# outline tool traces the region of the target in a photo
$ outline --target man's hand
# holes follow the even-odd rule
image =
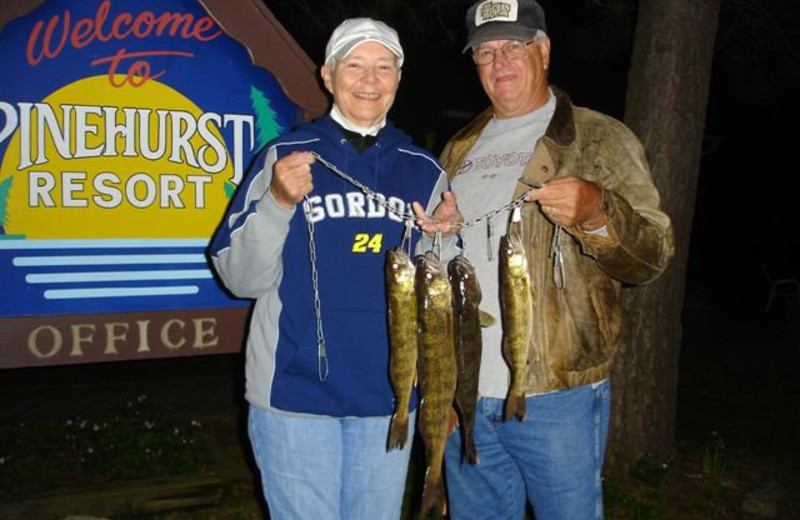
[[[416,223],[422,231],[429,235],[434,235],[439,232],[445,235],[453,234],[458,232],[464,220],[457,207],[456,197],[453,192],[449,191],[443,193],[442,200],[437,206],[433,213],[433,215],[429,217],[420,203],[415,202],[411,205],[417,219]]]
[[[270,193],[280,205],[288,209],[293,209],[296,204],[302,201],[303,197],[313,190],[313,181],[311,173],[311,166],[316,160],[310,152],[294,152],[277,161],[273,166],[273,174],[270,186]]]
[[[599,229],[606,223],[605,216],[602,211],[603,193],[599,186],[591,182],[574,176],[570,176],[549,181],[539,189],[530,191],[527,200],[537,202],[545,216],[556,224],[566,227],[577,225],[588,231]]]

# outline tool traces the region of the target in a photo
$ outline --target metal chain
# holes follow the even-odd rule
[[[343,172],[332,163],[326,160],[315,152],[310,152],[317,160],[333,172],[360,189],[366,196],[393,213],[405,220],[415,221],[418,218],[412,213],[401,211],[389,205],[383,196],[375,192],[351,176]],[[489,219],[503,212],[522,206],[525,201],[527,192],[521,195],[516,199],[505,205],[468,221],[454,224],[430,219],[432,223],[449,224],[462,228],[476,225],[486,219]],[[528,184],[534,189],[539,186]]]
[[[315,152],[310,152],[317,160],[333,172],[357,187],[369,198],[373,200],[386,209],[406,220],[415,220],[414,214],[404,212],[396,209],[388,204],[383,196],[375,192],[351,176],[343,172],[332,163],[323,158]]]
[[[483,220],[490,219],[495,216],[506,211],[510,211],[521,207],[524,203],[528,193],[526,191],[516,199],[501,207],[486,213],[483,215],[460,224],[460,227],[467,227],[477,225]]]
[[[320,381],[326,381],[329,371],[329,366],[323,328],[318,273],[316,265],[317,257],[314,236],[314,225],[311,215],[311,203],[309,198],[306,194],[303,205],[309,236],[309,252],[311,267],[312,285],[316,323],[318,354],[318,374]],[[401,211],[390,205],[386,202],[385,197],[375,192],[351,176],[341,171],[332,163],[326,160],[315,152],[310,152],[319,162],[336,174],[360,189],[368,197],[387,210],[397,215],[406,222],[406,234],[410,233],[410,222],[418,219],[413,213]],[[521,207],[528,193],[523,193],[518,198],[503,206],[471,220],[457,224],[451,224],[462,228],[475,225],[505,211]],[[434,223],[448,224],[446,222],[442,222],[431,219]],[[440,240],[438,233],[436,241]]]
[[[311,275],[316,323],[318,354],[318,376],[321,381],[326,381],[329,371],[329,366],[323,329],[321,307],[321,302],[319,290],[319,281],[318,272],[316,266],[316,250],[314,236],[314,224],[311,214],[311,203],[306,195],[303,207],[306,219],[309,237],[309,254],[311,266]]]

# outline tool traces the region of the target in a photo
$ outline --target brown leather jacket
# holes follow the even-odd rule
[[[554,280],[554,264],[550,248],[555,226],[543,216],[537,204],[524,204],[522,210],[524,240],[526,245],[534,304],[533,336],[530,346],[526,393],[537,393],[600,381],[608,376],[620,339],[620,292],[622,285],[642,284],[654,280],[665,268],[674,252],[672,231],[669,217],[659,209],[659,195],[652,181],[642,146],[634,134],[619,121],[595,111],[573,105],[566,94],[551,86],[556,96],[555,112],[543,138],[534,144],[534,153],[522,176],[531,181],[541,183],[556,177],[575,175],[596,183],[603,191],[608,237],[586,233],[578,227],[565,228],[560,235],[566,286],[559,290]],[[493,114],[490,107],[448,141],[441,157],[441,163],[451,178]],[[521,195],[528,187],[520,183],[514,197]]]

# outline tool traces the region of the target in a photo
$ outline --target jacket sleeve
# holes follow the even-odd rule
[[[653,183],[642,146],[633,133],[617,121],[612,121],[604,138],[600,141],[591,166],[593,180],[599,183],[603,191],[603,210],[605,214],[607,235],[587,233],[577,226],[568,230],[580,241],[583,252],[595,258],[600,268],[614,278],[627,284],[642,284],[653,280],[661,274],[674,254],[674,241],[670,218],[659,209],[660,199],[657,189]]]
[[[275,200],[269,190],[273,166],[277,158],[276,147],[270,147],[263,161],[263,168],[248,176],[240,187],[211,243],[209,252],[212,264],[226,288],[234,295],[241,298],[256,298],[278,285],[282,275],[282,253],[291,220],[297,208],[287,210]]]

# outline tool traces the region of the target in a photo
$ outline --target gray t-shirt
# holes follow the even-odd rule
[[[452,181],[452,188],[457,197],[458,206],[465,220],[469,221],[510,203],[518,181],[532,156],[534,144],[544,133],[555,110],[555,97],[551,94],[547,102],[537,110],[517,117],[490,120],[458,169]],[[481,396],[505,399],[510,382],[510,372],[501,352],[502,330],[500,313],[498,269],[498,256],[500,237],[506,232],[509,215],[509,211],[504,211],[474,226],[468,226],[462,229],[463,253],[474,266],[482,291],[481,309],[495,317],[495,325],[483,329],[483,349],[479,380],[479,392]]]

